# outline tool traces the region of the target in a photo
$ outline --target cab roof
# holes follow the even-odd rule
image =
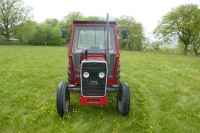
[[[73,24],[107,24],[107,21],[73,21]],[[116,22],[114,21],[109,21],[109,24],[113,24],[116,25]]]

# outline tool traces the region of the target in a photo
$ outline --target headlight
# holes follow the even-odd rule
[[[101,72],[100,71],[99,76],[100,78],[104,78],[105,77],[105,73]]]
[[[84,78],[88,78],[89,77],[89,73],[88,72],[84,72],[83,75]]]

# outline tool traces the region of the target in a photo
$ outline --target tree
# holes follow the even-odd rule
[[[157,27],[154,31],[154,34],[161,39],[162,37],[163,41],[164,42],[168,42],[174,39],[178,38],[184,45],[184,55],[187,55],[188,47],[190,45],[195,45],[192,43],[196,40],[198,40],[198,36],[200,31],[200,10],[198,7],[198,5],[192,4],[187,4],[185,5],[181,5],[176,8],[173,9],[163,17],[161,21]]]
[[[33,34],[33,39],[32,37],[31,43],[35,45],[45,45],[47,34],[47,32],[45,28],[47,27],[43,24],[38,24],[35,26],[35,30]]]
[[[55,19],[53,19],[47,18],[44,23],[52,27],[56,27],[59,23],[59,20]]]
[[[30,15],[31,8],[27,6],[25,6],[22,0],[0,0],[0,35],[3,35],[6,39],[6,41],[9,41],[9,38],[13,36],[18,32],[20,31],[22,26],[23,26],[23,23],[30,19]]]
[[[41,23],[36,25],[35,28],[31,42],[33,43],[31,44],[38,45],[46,45],[50,46],[55,45],[60,45],[62,44],[62,40],[60,34],[61,36],[60,28],[58,24],[59,24],[59,21],[56,19],[46,19],[45,22]]]
[[[73,21],[78,20],[76,21],[80,20],[78,21],[83,20],[84,20],[84,17],[82,13],[80,12],[70,12],[68,15],[64,16],[63,21],[66,22],[66,23],[71,25]]]
[[[34,35],[37,23],[37,22],[29,20],[30,21],[25,21],[27,22],[23,23],[23,27],[21,27],[20,31],[15,34],[14,37],[20,39],[20,43],[21,42],[25,44],[30,44],[31,42],[32,39],[33,41],[33,35]]]
[[[80,12],[70,12],[68,15],[64,16],[64,17],[61,23],[60,24],[60,30],[63,26],[67,31],[66,42],[69,42],[71,34],[71,32],[70,32],[71,30],[71,26],[73,22],[73,21],[77,20],[78,21],[84,20],[84,17],[82,13]]]
[[[156,51],[160,50],[160,45],[161,47],[162,43],[158,41],[153,41],[151,44],[152,48]]]
[[[84,20],[89,21],[103,21],[103,18],[102,17],[92,16],[91,16],[84,17]]]
[[[199,33],[195,39],[192,43],[193,47],[193,49],[196,55],[200,55],[200,31]]]
[[[128,31],[128,38],[129,39],[125,40],[120,39],[121,48],[123,49],[127,46],[129,50],[140,50],[138,51],[142,50],[142,46],[144,38],[143,32],[143,28],[141,23],[136,22],[134,18],[130,16],[124,16],[126,15],[122,16],[118,19],[115,20],[117,21],[119,28],[119,34],[123,31],[121,30],[127,29]],[[120,28],[121,27],[123,28]]]

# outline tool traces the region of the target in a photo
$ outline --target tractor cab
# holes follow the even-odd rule
[[[120,53],[118,41],[117,26],[116,22],[106,21],[73,21],[69,48],[68,55],[69,59],[68,68],[68,82],[60,82],[57,92],[57,112],[61,117],[68,112],[70,103],[70,92],[76,92],[80,93],[80,104],[101,105],[106,105],[108,101],[107,93],[112,92],[117,92],[117,103],[118,111],[123,115],[128,115],[130,107],[130,92],[128,84],[120,82]]]
[[[77,84],[80,79],[80,66],[83,60],[88,61],[96,60],[97,61],[103,61],[103,60],[107,62],[108,72],[107,77],[109,78],[108,83],[111,84],[117,84],[113,81],[117,81],[113,78],[116,78],[115,75],[114,71],[117,66],[116,65],[119,61],[119,53],[118,38],[117,34],[116,23],[114,22],[110,22],[108,27],[105,21],[76,21],[73,23],[72,32],[72,36],[69,49],[69,55],[72,55],[71,57],[69,56],[69,60],[72,60],[73,64],[70,64],[73,69],[73,77],[72,84]]]

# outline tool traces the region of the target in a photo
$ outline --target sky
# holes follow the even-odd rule
[[[145,35],[150,37],[154,29],[159,24],[157,23],[161,20],[162,16],[166,15],[172,8],[176,8],[178,6],[182,4],[187,4],[189,3],[198,4],[198,5],[200,9],[200,0],[24,0],[25,4],[33,8],[32,15],[33,13],[33,20],[40,22],[45,21],[46,18],[55,18],[59,20],[62,20],[64,16],[68,15],[68,13],[73,12],[79,12],[83,13],[84,16],[95,16],[106,17],[106,14],[109,13],[109,16],[116,18],[122,16],[122,15],[126,15],[134,17],[136,21],[142,23],[143,27],[144,27]]]

